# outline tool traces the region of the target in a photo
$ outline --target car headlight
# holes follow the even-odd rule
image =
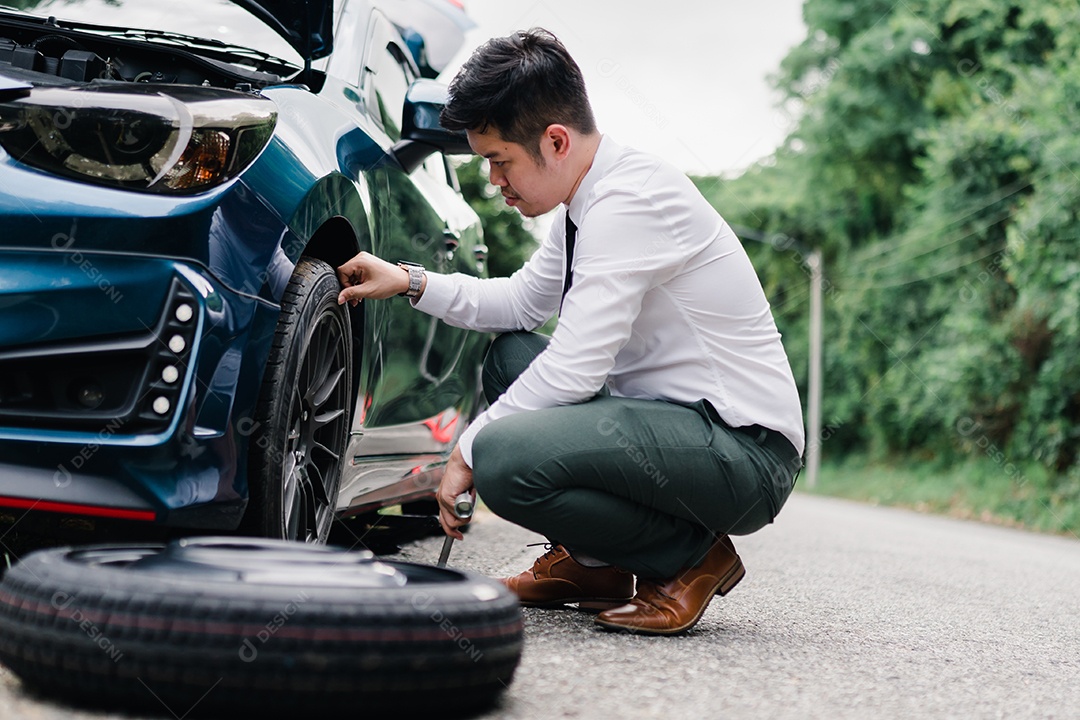
[[[276,106],[271,100],[237,92],[206,87],[131,84],[68,88],[37,88],[24,98],[0,103],[0,144],[17,162],[70,178],[132,190],[162,193],[191,193],[204,191],[237,175],[253,161],[270,140],[276,120]]]

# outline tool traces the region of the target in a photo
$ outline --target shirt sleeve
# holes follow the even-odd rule
[[[484,332],[505,332],[517,330],[533,330],[548,320],[557,311],[563,282],[564,222],[556,222],[546,239],[524,266],[508,278],[480,278],[460,273],[448,275],[428,273],[424,293],[412,304],[415,308],[441,319],[451,325]]]
[[[615,191],[595,200],[579,228],[573,268],[573,284],[563,303],[559,323],[547,348],[528,367],[504,394],[469,426],[458,441],[464,460],[472,468],[472,442],[481,429],[494,420],[520,412],[583,402],[597,395],[615,364],[615,358],[630,339],[645,293],[674,276],[687,260],[662,213],[647,198],[631,192]]]

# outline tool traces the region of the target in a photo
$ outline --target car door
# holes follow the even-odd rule
[[[370,302],[365,318],[370,346],[362,371],[363,405],[361,416],[363,439],[359,446],[364,456],[448,452],[474,400],[482,337],[450,326],[411,308],[405,299]],[[476,262],[480,240],[479,221],[451,184],[453,176],[443,157],[437,153],[410,174],[390,161],[371,171],[376,230],[372,243],[373,253],[387,260],[420,262],[433,272],[467,272],[475,275],[484,268]],[[366,107],[391,144],[400,140],[401,115],[406,93],[417,74],[395,28],[378,11],[374,13],[360,88]]]

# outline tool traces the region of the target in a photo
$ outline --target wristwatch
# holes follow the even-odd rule
[[[409,276],[409,282],[408,289],[404,292],[398,295],[415,299],[420,293],[425,270],[421,264],[407,261],[399,261],[398,266],[407,271]]]

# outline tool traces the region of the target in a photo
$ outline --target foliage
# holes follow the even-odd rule
[[[987,446],[1000,456],[993,466],[1037,462],[1063,490],[1080,478],[1080,178],[1080,139],[1073,130],[1080,120],[1080,73],[1076,69],[1080,7],[1072,0],[1022,4],[1011,0],[807,0],[804,11],[809,37],[786,57],[774,82],[785,93],[785,108],[799,117],[795,130],[774,156],[731,182],[699,177],[698,184],[731,223],[792,236],[824,253],[827,279],[824,419],[831,432],[824,450],[835,457],[857,450],[879,457],[921,457],[956,463],[987,458]],[[769,292],[801,385],[805,390],[806,280],[800,253],[776,252],[774,244],[748,247]]]
[[[1052,478],[1042,466],[1033,463],[1012,468],[1008,474],[988,458],[975,458],[944,466],[939,463],[905,459],[901,462],[875,461],[857,453],[849,453],[842,458],[828,462],[822,468],[819,484],[811,493],[844,497],[874,504],[906,507],[964,518],[1049,532],[1074,534],[1080,526],[1080,476]],[[807,491],[800,481],[796,490]]]

